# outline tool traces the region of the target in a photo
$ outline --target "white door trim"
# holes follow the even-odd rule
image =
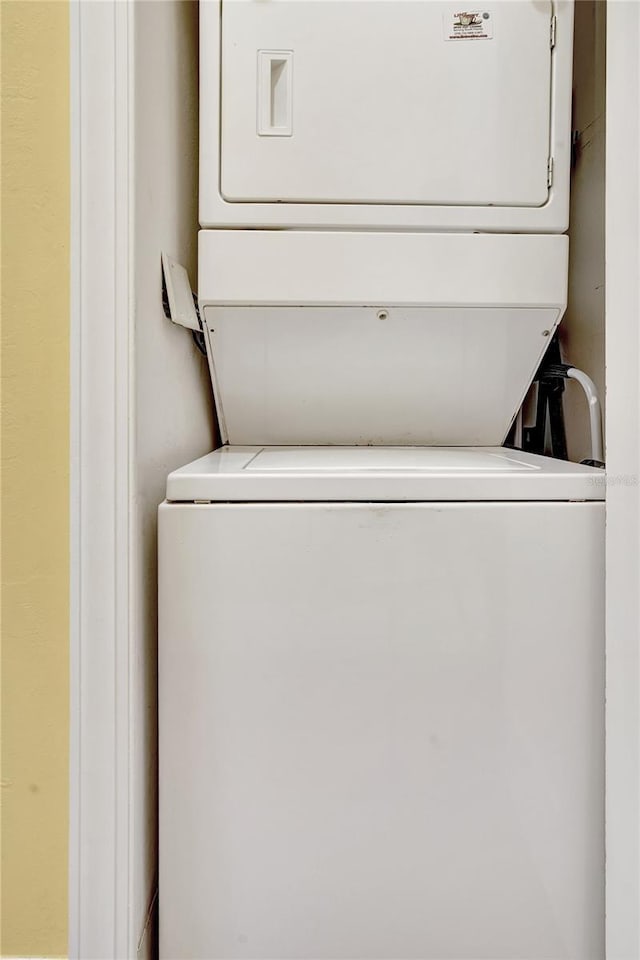
[[[606,234],[607,474],[607,632],[606,731],[607,753],[606,788],[606,880],[607,960],[639,960],[640,946],[640,485],[640,5],[636,2],[609,0],[607,11]]]
[[[71,2],[71,191],[72,195],[71,444],[71,674],[69,948],[70,958],[124,958],[130,956],[129,888],[131,879],[130,818],[129,591],[129,500],[131,456],[132,393],[130,389],[129,226],[129,78],[130,4],[116,2],[89,3]]]

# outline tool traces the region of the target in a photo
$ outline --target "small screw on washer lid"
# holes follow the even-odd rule
[[[389,315],[387,310],[379,310],[377,314],[378,319],[383,320],[387,320]]]

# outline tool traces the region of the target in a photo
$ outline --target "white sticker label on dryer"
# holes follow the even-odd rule
[[[462,10],[452,15],[443,16],[444,39],[448,41],[465,40],[485,40],[493,38],[493,21],[491,13],[486,10]]]

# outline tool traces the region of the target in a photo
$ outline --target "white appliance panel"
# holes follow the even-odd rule
[[[412,229],[563,232],[568,220],[573,13],[573,0],[500,0],[472,11],[477,27],[460,27],[460,6],[438,0],[345,0],[339,3],[310,0],[202,0],[201,11],[200,221],[203,226],[259,226],[406,228]],[[465,38],[450,39],[461,30]]]
[[[498,445],[503,442],[560,318],[559,309],[442,308],[390,307],[205,307],[204,314],[214,375],[214,386],[223,439],[232,444],[351,444]]]
[[[302,446],[298,447],[224,446],[171,473],[167,481],[166,494],[168,501],[251,502],[280,501],[449,501],[604,500],[606,480],[604,470],[501,447],[495,448]]]
[[[160,956],[185,960],[299,960],[305,956],[334,960],[514,960],[601,960],[604,954],[603,885],[603,558],[604,504],[590,503],[357,504],[170,504],[160,507]]]
[[[566,237],[238,230],[201,232],[199,248],[199,295],[223,441],[235,444],[454,444],[487,445],[502,443],[566,305],[568,244]]]
[[[338,3],[290,0],[222,0],[222,193],[226,200],[472,205],[541,206],[548,199],[547,166],[550,153],[551,19],[551,2],[493,2],[475,15],[478,27],[461,28],[456,4],[419,0],[342,0]],[[262,121],[263,103],[274,116]]]
[[[566,305],[569,244],[568,236],[513,235],[395,232],[280,230],[201,230],[198,238],[198,297],[201,306],[229,305],[365,305],[501,307],[556,307],[563,311]]]
[[[465,475],[469,472],[482,474],[498,473],[538,472],[540,468],[522,457],[519,451],[496,448],[492,450],[455,448],[413,447],[286,447],[260,447],[244,468],[253,475],[278,473],[281,477],[290,473],[317,474],[322,483],[328,473],[341,474],[345,472],[359,474],[391,472],[402,475],[407,471],[425,473],[431,477],[440,472]]]

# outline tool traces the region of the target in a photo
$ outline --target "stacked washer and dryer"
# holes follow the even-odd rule
[[[206,347],[223,446],[170,475],[159,514],[160,954],[163,960],[599,960],[604,956],[603,672],[604,514],[602,471],[502,446],[567,303],[573,6],[565,0],[498,0],[470,10],[435,0],[202,0],[201,15],[199,313],[177,265],[168,264],[167,288],[175,320],[193,328]]]

